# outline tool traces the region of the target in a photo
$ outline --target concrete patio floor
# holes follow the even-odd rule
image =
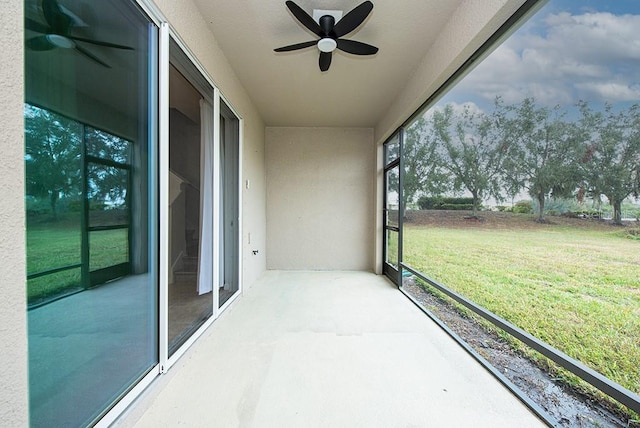
[[[451,427],[457,426],[490,427],[536,427],[545,425],[390,283],[386,278],[363,272],[295,272],[269,271],[223,314],[168,373],[158,378],[115,424],[124,427],[188,426],[195,427]]]

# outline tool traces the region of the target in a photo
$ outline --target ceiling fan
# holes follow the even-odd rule
[[[35,32],[42,33],[42,35],[30,38],[26,42],[26,47],[34,51],[42,51],[51,50],[57,48],[70,49],[74,49],[91,60],[105,67],[110,68],[110,66],[77,42],[118,49],[133,50],[131,47],[108,42],[71,35],[71,28],[77,25],[78,18],[59,4],[57,0],[42,0],[42,11],[46,24],[41,23],[25,16],[25,28]]]
[[[274,49],[275,52],[284,52],[302,49],[316,45],[320,51],[319,66],[321,71],[327,71],[331,63],[332,53],[336,48],[348,53],[359,55],[372,55],[378,52],[377,47],[361,42],[340,38],[354,30],[363,23],[373,8],[372,1],[365,1],[349,12],[336,23],[333,15],[322,15],[317,22],[305,11],[292,1],[286,1],[286,5],[299,22],[321,39],[305,42]]]

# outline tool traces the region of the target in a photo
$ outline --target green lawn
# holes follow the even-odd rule
[[[640,241],[626,238],[616,227],[574,228],[561,225],[544,225],[523,228],[513,227],[488,228],[406,224],[404,234],[404,262],[444,284],[636,393],[640,393]]]
[[[81,263],[81,235],[79,226],[74,227],[67,224],[63,225],[34,226],[27,228],[27,275],[48,270]],[[116,229],[90,233],[90,271],[128,261],[127,236],[127,229]],[[80,287],[80,268],[76,268],[28,280],[27,291],[28,302],[31,302],[61,293],[68,290]]]

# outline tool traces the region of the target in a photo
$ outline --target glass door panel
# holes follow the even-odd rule
[[[400,206],[399,177],[399,164],[396,160],[385,170],[384,181],[385,190],[384,199],[384,257],[383,270],[392,280],[396,281],[399,264],[398,252],[399,230],[399,210]]]
[[[391,267],[397,270],[398,268],[398,232],[393,230],[387,229],[386,234],[386,244],[385,259],[385,263]]]
[[[169,121],[170,136],[169,147],[169,255],[168,323],[169,355],[173,354],[201,326],[213,315],[213,258],[212,254],[213,228],[212,212],[213,174],[212,150],[213,146],[213,112],[211,101],[213,89],[172,39],[170,46],[171,57],[169,91],[170,104]]]
[[[384,199],[383,222],[384,231],[383,238],[383,273],[387,275],[393,282],[398,283],[400,226],[400,161],[399,157],[401,144],[400,133],[395,133],[384,145]]]
[[[219,307],[229,300],[239,289],[239,265],[238,261],[239,249],[238,227],[239,211],[239,120],[221,99],[220,134],[221,178],[221,218],[220,231],[221,235],[220,246]]]
[[[155,111],[151,102],[158,88],[152,78],[157,74],[156,54],[158,29],[132,0],[64,2],[60,11],[43,12],[51,2],[25,0],[25,152],[27,220],[28,308],[29,419],[32,427],[69,427],[92,426],[158,364],[157,198],[155,175],[150,173],[156,164]],[[110,44],[72,43],[75,48],[58,49],[39,30],[54,25],[46,21],[52,17],[73,17],[84,24],[64,29],[72,35]]]
[[[389,170],[385,173],[386,192],[385,205],[385,227],[391,227],[398,228],[399,224],[398,220],[399,206],[399,168],[396,167]]]

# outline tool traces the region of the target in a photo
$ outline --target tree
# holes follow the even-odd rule
[[[415,202],[418,197],[428,194],[439,193],[449,180],[447,172],[443,166],[443,161],[438,139],[433,124],[422,115],[418,120],[406,129],[403,145],[404,157],[403,197],[406,208],[408,202]]]
[[[57,219],[57,203],[60,197],[65,196],[79,195],[81,191],[81,128],[78,123],[44,109],[29,105],[25,105],[25,147],[26,191],[28,195],[48,198],[53,219]]]
[[[539,211],[537,220],[543,223],[545,199],[549,196],[556,197],[567,197],[573,194],[580,180],[576,159],[578,159],[580,135],[575,124],[564,120],[565,114],[557,107],[551,109],[544,107],[536,107],[534,98],[525,98],[520,104],[508,107],[511,113],[505,123],[505,130],[511,139],[508,159],[504,164],[504,173],[503,180],[512,191],[518,188],[527,190],[532,198],[538,202]]]
[[[492,196],[498,200],[502,199],[500,181],[504,161],[507,154],[509,142],[505,137],[504,130],[505,111],[501,98],[496,98],[494,111],[490,114],[477,110],[473,110],[469,105],[465,105],[460,113],[455,113],[451,105],[447,105],[443,110],[434,112],[433,119],[434,127],[444,147],[446,155],[445,162],[446,167],[453,177],[453,190],[458,191],[464,189],[471,193],[473,200],[473,215],[477,216],[480,203],[487,197]]]
[[[129,188],[129,176],[128,171],[124,166],[130,162],[130,142],[108,133],[85,126],[85,140],[87,144],[87,151],[90,156],[88,164],[87,187],[87,196],[95,208],[108,203],[110,207],[121,206],[126,203],[127,192]],[[108,165],[97,162],[91,156],[114,164]]]
[[[610,105],[606,105],[603,112],[596,112],[591,109],[586,102],[580,102],[579,106],[582,116],[580,124],[585,135],[581,163],[584,174],[584,185],[589,195],[599,200],[601,195],[606,196],[614,211],[613,220],[615,224],[622,224],[621,211],[622,202],[629,196],[633,194],[637,196],[640,191],[640,105],[632,105],[627,111],[617,113],[613,112]]]

